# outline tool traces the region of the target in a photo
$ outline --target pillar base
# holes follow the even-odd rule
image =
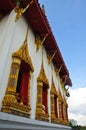
[[[39,112],[40,113],[36,113],[36,119],[39,120],[49,122],[49,115],[48,114]]]
[[[25,117],[29,118],[30,116],[30,107],[28,106],[26,106],[21,103],[21,104],[17,102],[16,102],[9,104],[9,103],[5,105],[2,106],[1,111],[3,112],[12,114]]]

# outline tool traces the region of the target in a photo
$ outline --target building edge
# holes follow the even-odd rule
[[[0,129],[3,130],[3,129],[6,130],[10,130],[8,129],[12,130],[16,130],[14,129],[19,130],[19,129],[24,130],[46,130],[44,129],[49,130],[54,130],[52,129],[57,130],[71,130],[71,127],[69,126],[62,125],[58,124],[54,124],[42,121],[34,120],[35,119],[30,119],[22,117],[21,117],[14,115],[9,114],[1,112],[0,113]]]

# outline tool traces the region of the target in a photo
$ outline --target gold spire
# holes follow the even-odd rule
[[[52,80],[51,91],[52,94],[58,95],[56,89],[53,79],[53,75],[52,77]]]
[[[43,61],[43,47],[42,50],[42,60],[41,69],[39,75],[37,79],[37,81],[41,81],[48,85],[49,87],[49,83],[47,78],[46,75],[44,68]]]
[[[29,29],[27,28],[26,36],[24,42],[24,44],[27,44],[28,35]]]

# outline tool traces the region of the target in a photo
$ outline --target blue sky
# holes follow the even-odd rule
[[[85,94],[83,98],[83,93],[86,89],[86,57],[85,59],[86,53],[85,55],[86,51],[86,0],[48,0],[39,0],[40,5],[44,4],[46,13],[46,15],[50,24],[51,28],[56,40],[59,47],[64,60],[67,67],[69,71],[71,80],[72,80],[73,85],[70,93],[75,92],[80,95],[77,95],[77,101],[75,102],[78,102],[80,96],[81,101],[81,103],[84,97],[86,100],[85,96]],[[81,119],[77,119],[77,116],[75,119],[80,123],[79,120]],[[86,101],[85,100],[83,104],[86,105]],[[80,92],[82,88],[82,93],[79,93],[79,90]],[[70,103],[72,99],[71,98],[73,97],[70,97]],[[84,124],[83,121],[82,124]],[[70,109],[69,112],[71,111]],[[84,110],[85,111],[86,113],[86,110]],[[85,120],[86,122],[86,117]],[[73,107],[73,104],[72,105]],[[76,115],[76,112],[75,113]],[[83,118],[84,120],[84,117]]]

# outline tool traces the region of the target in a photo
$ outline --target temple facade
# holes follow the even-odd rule
[[[0,67],[0,89],[1,87],[0,96],[0,128],[9,129],[26,129],[30,130],[41,129],[57,130],[64,129],[62,130],[72,129],[69,127],[68,112],[68,108],[67,99],[69,96],[69,92],[66,86],[72,86],[72,85],[68,70],[62,57],[61,53],[59,49],[56,41],[54,37],[46,16],[43,9],[39,6],[38,0],[4,0],[0,2],[0,60],[1,58]]]

